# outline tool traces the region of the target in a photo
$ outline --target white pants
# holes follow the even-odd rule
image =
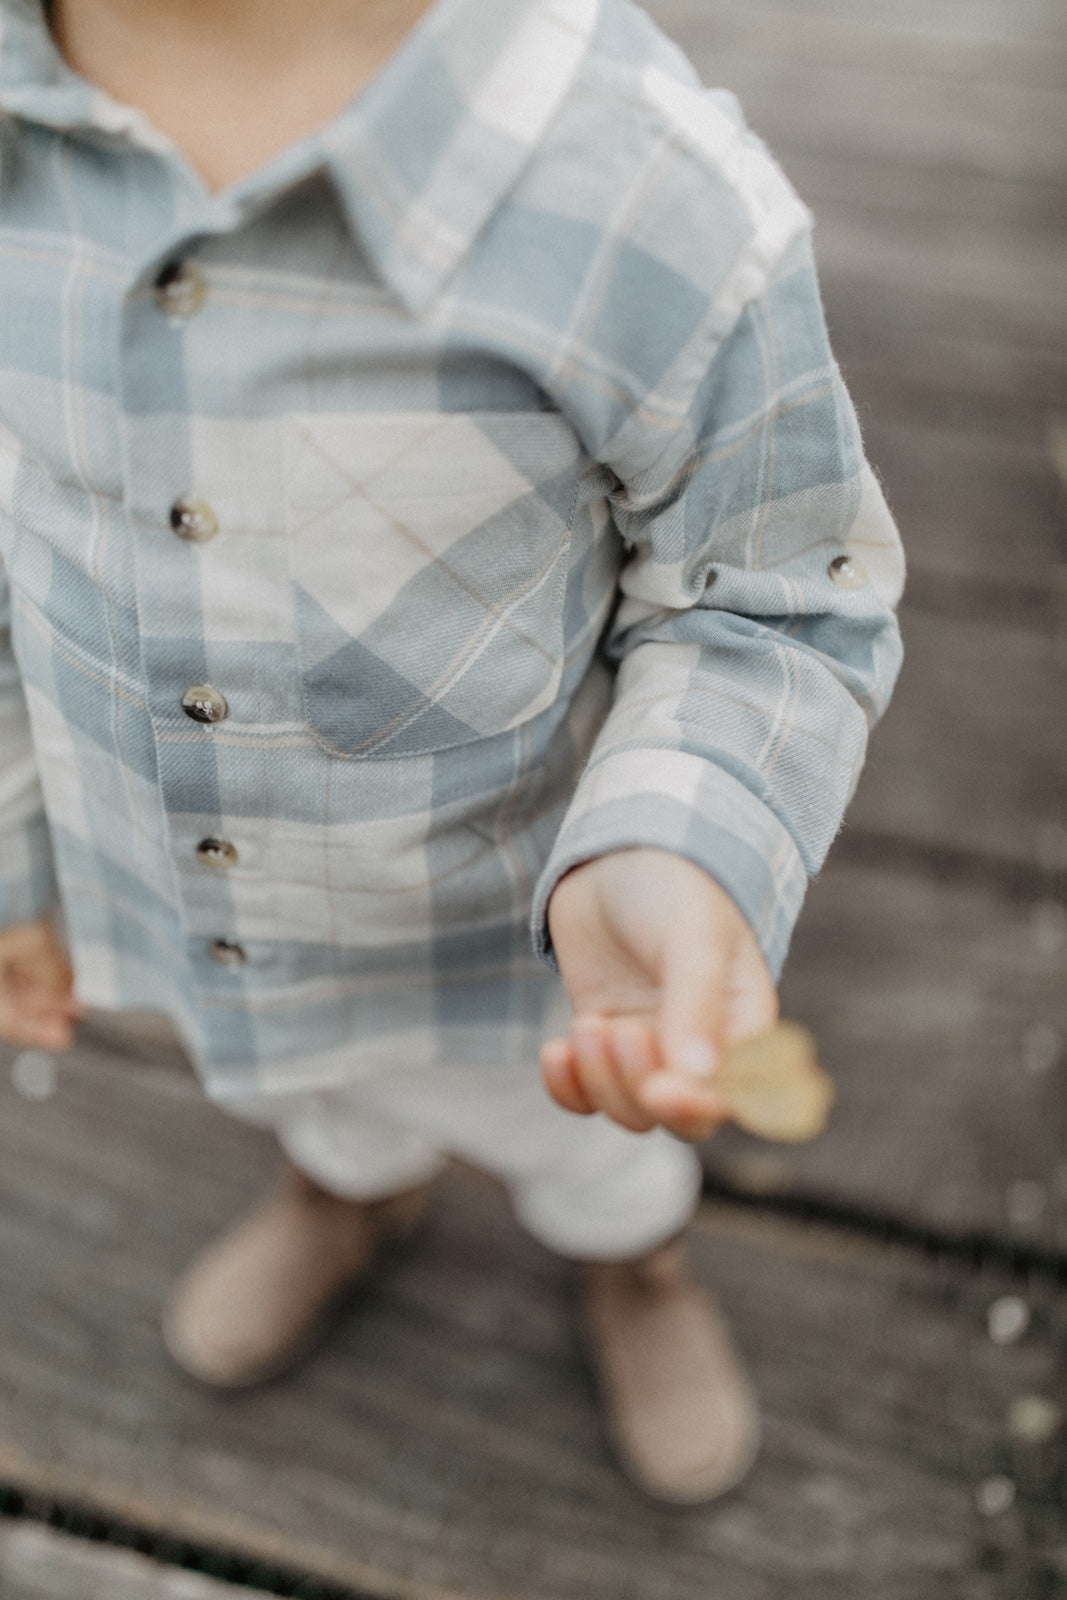
[[[556,1252],[575,1259],[619,1260],[642,1255],[675,1234],[690,1220],[699,1194],[701,1170],[694,1150],[661,1130],[635,1135],[601,1116],[577,1117],[552,1103],[532,1064],[524,1069],[438,1066],[377,1075],[340,1088],[289,1095],[259,1095],[225,1102],[225,1108],[250,1121],[273,1128],[289,1159],[326,1189],[357,1200],[377,1199],[432,1179],[448,1156],[456,1156],[496,1176],[506,1185],[517,1217],[537,1239]]]

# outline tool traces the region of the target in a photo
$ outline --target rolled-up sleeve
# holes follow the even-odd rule
[[[0,565],[0,927],[30,920],[49,910],[57,897],[52,853],[24,696],[11,646],[9,585]]]
[[[652,461],[637,425],[608,463],[616,473],[615,522],[629,554],[620,576],[621,598],[604,647],[617,668],[615,698],[537,888],[533,927],[542,952],[550,956],[545,908],[563,873],[593,856],[636,845],[666,848],[699,864],[728,891],[747,919],[777,977],[808,882],[824,859],[860,773],[869,730],[887,704],[902,656],[894,609],[904,580],[901,544],[877,480],[864,457],[856,417],[828,343],[807,228],[789,241],[758,292],[741,305],[727,333],[718,333],[685,415]]]

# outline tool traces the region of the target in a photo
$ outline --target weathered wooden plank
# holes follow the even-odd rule
[[[709,39],[719,24],[736,28],[752,27],[757,46],[761,36],[764,50],[774,52],[779,29],[795,18],[826,31],[826,40],[832,40],[832,30],[842,30],[848,37],[865,26],[879,34],[903,32],[923,45],[946,41],[959,48],[992,39],[1010,47],[1013,42],[1037,42],[1055,51],[1064,47],[1063,16],[1058,0],[942,0],[933,9],[922,0],[892,0],[892,4],[872,7],[867,0],[703,0],[699,8],[689,0],[641,0],[646,9],[679,34],[687,28],[696,40]]]
[[[1012,607],[1021,588],[1039,588],[1047,598],[1060,569],[1067,571],[1067,504],[1053,464],[1044,431],[1012,405],[956,418],[898,410],[873,398],[860,409],[867,450],[881,476],[904,538],[910,570],[920,588],[923,576],[937,576],[960,583],[958,610],[966,614],[966,588],[977,580],[994,586],[1004,620],[1013,621]]]
[[[909,216],[866,209],[822,206],[815,236],[830,324],[839,356],[851,376],[888,369],[930,387],[1011,397],[1031,411],[1037,406],[1056,407],[1067,393],[1067,329],[1062,312],[1067,300],[1065,230],[1000,228],[989,218],[966,219],[956,215],[936,220],[926,213]]]
[[[1065,115],[1064,94],[1056,89],[926,76],[918,56],[912,73],[895,72],[857,65],[817,71],[776,56],[733,56],[692,48],[689,52],[708,84],[730,88],[742,98],[752,122],[776,148],[822,154],[849,148],[856,159],[905,162],[919,170],[938,168],[997,179],[1061,182]]]
[[[892,374],[927,388],[1010,397],[1029,406],[1059,404],[1067,391],[1065,214],[1067,210],[1062,153],[1067,146],[1067,37],[1041,6],[1032,17],[1033,35],[1004,9],[987,8],[976,23],[962,10],[917,13],[905,5],[874,10],[862,3],[742,6],[727,0],[696,7],[687,0],[659,0],[649,9],[689,52],[708,81],[723,82],[740,94],[749,115],[817,211],[819,256],[837,351],[862,392]]]
[[[917,168],[913,163],[894,161],[888,152],[860,157],[843,142],[836,148],[814,153],[793,143],[789,124],[784,122],[772,141],[796,188],[815,211],[816,221],[837,216],[865,216],[876,229],[891,231],[895,223],[906,226],[924,218],[942,225],[954,217],[969,224],[984,223],[990,232],[984,247],[997,249],[1006,235],[1012,249],[1024,234],[1046,235],[1059,233],[1067,206],[1067,179],[1012,178],[960,172],[950,168],[932,167]],[[760,118],[761,131],[770,139],[764,118]]]
[[[860,0],[832,9],[807,1],[802,5],[775,3],[738,4],[736,0],[713,0],[696,7],[691,0],[653,0],[646,8],[711,74],[723,63],[742,72],[770,61],[787,65],[797,76],[863,70],[966,83],[976,80],[1063,91],[1062,68],[1067,48],[1062,27],[1047,29],[1047,16],[1039,17],[1036,31],[1017,30],[1007,12],[977,25],[971,9],[951,20],[928,8],[921,16],[908,16],[900,6],[871,7]]]
[[[988,617],[975,621],[905,610],[902,618],[907,658],[894,701],[872,741],[871,752],[848,817],[853,828],[1026,864],[1038,862],[1048,831],[1062,825],[1067,784],[1067,674],[1062,632],[1055,628],[1031,629]]]
[[[28,1522],[0,1524],[0,1592],[5,1600],[239,1600],[267,1600],[260,1591],[234,1587],[188,1571],[170,1568],[135,1553],[70,1537],[38,1524]]]
[[[144,1526],[303,1568],[396,1600],[730,1600],[927,1600],[935,1593],[1014,1600],[1047,1593],[1067,1576],[1067,1530],[1051,1499],[1063,1452],[1057,1439],[1025,1445],[1011,1434],[1008,1408],[1023,1395],[1064,1406],[1055,1353],[1067,1330],[1064,1296],[1031,1284],[1032,1331],[1015,1345],[991,1346],[985,1326],[988,1304],[1012,1284],[830,1232],[708,1210],[695,1233],[700,1273],[720,1288],[760,1387],[766,1416],[766,1449],[748,1485],[721,1505],[683,1517],[645,1504],[623,1484],[605,1454],[563,1306],[564,1267],[518,1233],[489,1182],[458,1174],[443,1183],[430,1224],[303,1375],[241,1397],[218,1398],[187,1383],[168,1366],[155,1328],[159,1299],[187,1253],[231,1214],[272,1163],[264,1139],[194,1100],[164,1097],[142,1080],[76,1061],[62,1068],[57,1096],[33,1103],[0,1089],[0,1482],[78,1501]],[[974,1509],[982,1481],[1000,1472],[1017,1484],[1014,1508],[986,1521]],[[1000,1551],[996,1590],[987,1586],[990,1544]]]
[[[747,24],[733,7],[717,2],[705,6],[653,4],[647,8],[687,52],[707,82],[726,85],[742,96],[750,115],[772,143],[810,151],[850,150],[855,157],[904,160],[917,168],[944,167],[996,177],[1063,179],[1062,154],[1067,117],[1062,68],[1067,49],[1062,28],[1019,52],[1021,34],[1008,44],[993,34],[987,40],[921,31],[894,7],[894,21],[879,23],[870,9],[854,3],[844,15],[828,18],[808,4],[794,8],[793,15],[755,10]],[[810,41],[805,49],[796,45],[802,34]],[[822,58],[817,54],[819,41],[826,41]]]
[[[1011,401],[1035,415],[1062,406],[1067,388],[1067,355],[1056,344],[1035,339],[1031,331],[1012,328],[1010,307],[987,323],[978,312],[968,319],[952,308],[950,291],[911,293],[887,279],[836,271],[830,262],[822,273],[824,296],[835,350],[856,399],[863,403],[886,391],[896,391],[902,409],[914,403],[916,390],[945,395],[950,404],[966,404],[973,398]]]
[[[982,1231],[1010,1240],[1067,1250],[1067,908],[1015,901],[989,885],[936,883],[930,875],[832,862],[810,894],[783,983],[783,1005],[811,1025],[839,1090],[828,1133],[809,1147],[776,1148],[729,1129],[705,1146],[707,1166],[719,1179],[753,1193],[805,1194],[956,1235]]]
[[[889,226],[876,227],[879,217],[853,210],[824,219],[819,228],[819,248],[827,276],[858,282],[875,279],[892,288],[917,317],[925,306],[942,325],[944,339],[980,336],[983,340],[1035,344],[1047,338],[1062,351],[1067,345],[1062,313],[1067,301],[1067,267],[1064,263],[1063,233],[1031,231],[1008,239],[991,239],[988,222],[952,217],[939,224],[924,216],[910,222],[894,217]]]

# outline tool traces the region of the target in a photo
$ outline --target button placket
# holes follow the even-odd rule
[[[175,322],[182,322],[194,316],[203,306],[207,292],[205,279],[199,269],[189,262],[180,261],[171,263],[158,274],[154,284],[154,294],[157,305],[169,319]]]
[[[222,836],[218,774],[208,741],[217,741],[231,712],[227,696],[205,679],[222,668],[206,665],[196,646],[182,648],[181,640],[205,639],[208,651],[219,632],[205,615],[204,590],[222,579],[214,570],[219,558],[226,564],[226,544],[214,544],[229,516],[228,486],[234,469],[228,458],[204,457],[187,403],[187,378],[197,376],[202,355],[215,359],[196,328],[183,326],[206,306],[206,279],[194,266],[173,258],[156,276],[131,287],[123,302],[120,365],[124,402],[124,500],[133,530],[133,575],[143,636],[169,640],[171,647],[145,653],[145,676],[158,765],[160,799],[169,814],[215,815],[220,836],[200,851],[201,832],[173,835],[181,853],[175,864],[175,905],[188,932],[187,956],[205,987],[227,992],[244,983],[260,955],[245,948],[240,908],[228,890],[239,869],[236,849]],[[185,737],[174,736],[179,707],[191,724]],[[165,404],[172,415],[168,426],[161,429],[157,415]]]
[[[184,495],[174,503],[169,514],[170,527],[179,537],[191,543],[204,543],[215,537],[219,530],[217,517],[208,502]],[[225,696],[210,684],[196,684],[182,694],[181,707],[191,719],[206,725],[218,724],[229,715],[229,707]],[[227,870],[237,865],[238,851],[229,840],[209,836],[196,845],[196,856],[201,863],[215,870]],[[243,965],[247,958],[243,947],[235,941],[216,939],[208,948],[214,962],[231,968]]]

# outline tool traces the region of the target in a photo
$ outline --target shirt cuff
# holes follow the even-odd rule
[[[772,975],[777,983],[807,886],[808,876],[791,834],[770,809],[729,773],[694,755],[653,746],[610,753],[585,771],[534,893],[531,927],[536,952],[552,966],[556,965],[547,924],[547,905],[553,889],[568,870],[593,857],[632,847],[658,847],[688,859],[708,872],[733,899],[754,933]]]
[[[0,835],[0,928],[34,920],[48,912],[55,906],[58,896],[50,836],[45,818],[35,819],[16,831]]]

